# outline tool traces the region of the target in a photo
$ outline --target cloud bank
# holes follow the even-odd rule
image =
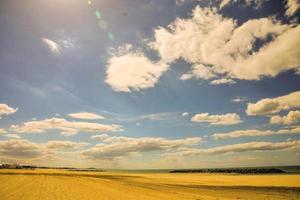
[[[211,155],[215,155],[229,153],[247,152],[254,151],[267,151],[286,150],[299,149],[300,145],[300,140],[295,141],[273,142],[252,142],[237,144],[228,145],[216,147],[214,147],[206,149],[187,149],[180,151],[176,152],[166,153],[165,156],[175,156],[179,157],[190,156]]]
[[[212,136],[215,140],[224,139],[228,139],[244,137],[251,137],[270,136],[278,135],[293,134],[300,134],[300,126],[295,127],[290,129],[273,130],[260,130],[256,129],[242,130],[238,130],[230,132],[224,133],[216,133]]]
[[[72,135],[76,134],[80,132],[89,132],[93,133],[106,132],[110,132],[121,131],[121,127],[117,125],[108,125],[96,123],[85,122],[67,121],[66,119],[60,118],[49,118],[51,119],[47,119],[39,121],[32,121],[26,122],[21,125],[13,125],[9,128],[11,132],[20,133],[43,133],[47,131],[47,130],[56,129],[61,131],[60,133],[64,135]]]
[[[118,136],[111,137],[107,137],[107,135],[94,136],[95,139],[100,139],[103,143],[97,145],[87,150],[82,152],[83,155],[90,159],[97,160],[97,159],[102,160],[112,159],[116,158],[130,155],[131,153],[157,151],[162,150],[166,151],[192,145],[198,144],[203,140],[199,137],[197,137],[182,139],[174,139],[174,140],[162,138],[145,137],[143,138],[117,137]]]

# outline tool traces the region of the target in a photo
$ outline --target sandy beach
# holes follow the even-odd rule
[[[144,173],[88,172],[77,172],[61,170],[0,170],[0,195],[2,200],[41,200],[51,200],[55,199],[70,200],[84,199],[91,200],[99,199],[108,200],[126,199],[133,200],[139,199],[143,200],[162,199],[191,199],[195,200],[238,199],[268,199],[273,200],[282,199],[295,200],[300,198],[300,175],[289,174],[279,175],[248,175],[226,174],[180,174],[158,173]]]

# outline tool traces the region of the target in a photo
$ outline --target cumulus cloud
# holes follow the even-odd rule
[[[270,124],[281,124],[288,125],[296,123],[300,121],[300,111],[298,110],[294,111],[290,111],[286,116],[282,116],[276,115],[271,117],[270,122]]]
[[[228,153],[246,152],[257,151],[267,151],[284,150],[295,149],[299,149],[300,145],[300,140],[295,141],[273,142],[260,142],[258,141],[238,144],[234,144],[203,149],[191,149],[193,148],[182,150],[182,151],[167,153],[164,155],[168,156],[189,156],[210,155],[214,155]]]
[[[42,38],[42,40],[53,53],[60,54],[60,47],[58,43],[48,38]]]
[[[104,117],[94,113],[86,112],[81,112],[77,113],[72,113],[68,114],[69,117],[79,119],[84,119],[93,120],[100,119],[104,119]]]
[[[194,115],[191,119],[191,121],[201,123],[208,123],[212,125],[231,125],[238,124],[242,122],[239,115],[235,113],[229,113],[218,115],[209,115],[209,113],[201,113]]]
[[[158,138],[149,137],[139,138],[121,137],[113,136],[115,137],[101,138],[103,143],[97,145],[89,149],[82,152],[83,155],[90,159],[98,159],[102,160],[113,159],[120,157],[127,156],[133,153],[142,152],[146,152],[164,150],[166,151],[179,148],[188,146],[198,144],[203,140],[199,137],[197,137],[182,139],[176,139],[170,140],[172,139]]]
[[[51,119],[47,119],[39,121],[31,121],[23,123],[21,126],[17,125],[13,125],[9,128],[11,132],[20,133],[43,133],[47,131],[47,130],[56,129],[61,131],[61,134],[66,135],[73,135],[78,133],[79,132],[109,132],[120,131],[121,127],[117,125],[109,125],[96,123],[84,122],[68,121],[62,118],[49,118]]]
[[[211,84],[230,84],[235,83],[235,79],[248,80],[259,80],[265,77],[274,77],[283,72],[290,70],[299,71],[300,67],[300,39],[298,36],[300,33],[300,26],[293,24],[285,24],[271,17],[267,18],[251,19],[239,25],[235,19],[222,16],[216,8],[203,8],[196,6],[192,12],[191,17],[184,19],[178,18],[165,27],[157,27],[154,31],[154,36],[148,42],[149,47],[158,52],[161,59],[160,61],[152,61],[146,57],[142,50],[133,50],[131,45],[125,45],[120,47],[117,52],[110,57],[107,63],[106,78],[105,82],[109,85],[116,91],[129,92],[142,90],[154,87],[159,80],[162,74],[166,72],[172,63],[180,59],[191,65],[191,69],[180,77],[181,80],[186,80],[194,78],[208,80],[214,78],[220,78],[211,82]],[[259,0],[245,0],[245,5],[260,5],[265,1]],[[231,1],[220,1],[222,6],[228,5]]]
[[[219,79],[211,81],[210,85],[211,83],[211,85],[215,85],[230,84],[234,84],[237,82],[231,79],[223,78],[221,79]]]
[[[203,66],[202,64],[192,65],[192,69],[191,71],[187,73],[182,75],[180,79],[182,80],[186,80],[194,78],[199,79],[209,80],[210,79],[216,77],[216,76],[211,68]]]
[[[223,139],[227,139],[244,137],[248,136],[249,137],[255,137],[266,136],[275,135],[294,134],[300,134],[300,127],[294,127],[296,128],[276,130],[259,130],[255,129],[243,130],[238,130],[230,132],[224,133],[217,133],[213,134],[213,138],[216,140]]]
[[[298,47],[300,43],[300,38],[298,37],[300,30],[299,26],[286,25],[270,18],[252,19],[239,26],[234,19],[224,17],[217,13],[216,9],[197,7],[193,10],[191,18],[185,19],[178,18],[168,26],[155,29],[154,39],[149,44],[152,48],[158,52],[164,62],[172,62],[181,59],[193,65],[192,70],[181,77],[182,81],[192,78],[208,79],[218,74],[222,75],[226,74],[228,79],[235,79],[258,80],[265,76],[273,77],[284,71],[300,68],[300,50]],[[257,41],[264,41],[264,45],[259,48],[255,45]],[[270,42],[266,41],[271,38]]]
[[[14,114],[16,111],[17,113],[18,108],[13,108],[9,106],[6,104],[0,104],[0,120],[2,116]]]
[[[286,95],[277,97],[275,98],[268,98],[262,99],[255,103],[248,103],[248,105],[246,111],[247,115],[263,115],[277,113],[283,110],[286,110],[300,107],[300,100],[299,102],[300,96],[300,91],[296,91]]]
[[[142,51],[133,51],[130,46],[128,46],[121,48],[117,54],[112,55],[112,57],[108,60],[106,72],[106,78],[105,82],[110,86],[116,91],[121,92],[128,92],[137,91],[145,89],[154,87],[163,73],[168,69],[168,65],[162,62],[154,62],[150,60],[146,57]]]
[[[294,15],[299,9],[300,8],[300,4],[299,0],[286,0],[286,10],[285,14],[290,17]]]

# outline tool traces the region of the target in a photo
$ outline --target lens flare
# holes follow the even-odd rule
[[[95,11],[95,16],[96,14],[97,19],[101,19],[101,15],[100,11],[96,10],[98,11]]]
[[[100,20],[97,23],[100,28],[104,31],[106,32],[107,36],[110,41],[114,41],[114,37],[115,38],[113,33],[108,30],[108,25],[104,18],[103,17],[101,13],[98,9],[95,9],[94,14],[96,16],[97,20]],[[93,0],[87,0],[87,4],[93,7],[95,6],[92,1]],[[93,6],[91,5],[93,4]]]

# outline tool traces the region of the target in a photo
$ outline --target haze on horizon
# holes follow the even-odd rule
[[[270,0],[121,0],[30,0],[26,1],[10,0],[0,0],[0,163],[16,163],[55,167],[90,167],[134,169],[262,166],[300,165],[300,51],[299,0],[274,1]]]

